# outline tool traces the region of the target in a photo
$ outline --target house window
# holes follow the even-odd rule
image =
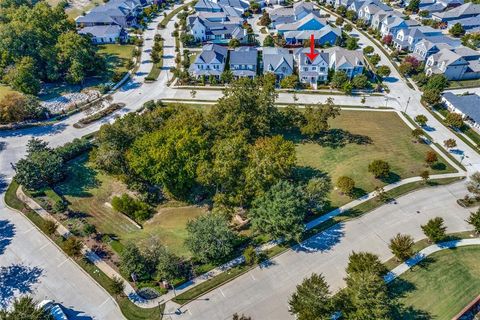
[[[312,67],[312,70],[315,71],[316,71],[316,67]]]
[[[320,71],[323,72],[324,72],[326,68],[324,67],[320,67]]]
[[[308,67],[304,67],[304,71],[308,71]]]
[[[282,69],[282,72],[286,72],[286,67],[282,67],[281,71]]]

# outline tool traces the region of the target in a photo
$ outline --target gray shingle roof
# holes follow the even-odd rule
[[[465,95],[457,96],[450,92],[443,93],[443,98],[453,105],[457,109],[459,110],[470,118],[477,123],[480,123],[480,98],[477,94]]]
[[[232,65],[239,64],[256,65],[257,63],[257,56],[258,56],[257,52],[258,52],[256,48],[248,47],[239,47],[235,49],[236,50],[230,52],[230,64]]]

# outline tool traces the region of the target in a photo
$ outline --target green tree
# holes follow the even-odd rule
[[[382,263],[377,255],[367,252],[352,252],[349,257],[349,261],[346,270],[347,274],[350,275],[357,273],[369,272],[379,276],[383,276],[387,271],[386,267]]]
[[[240,46],[241,44],[239,40],[235,38],[233,38],[229,41],[228,46],[231,48],[235,48]]]
[[[38,93],[41,87],[40,82],[36,75],[37,73],[36,69],[35,62],[32,57],[23,57],[14,67],[9,70],[5,76],[6,82],[13,88],[26,94],[30,94],[34,95]]]
[[[31,143],[35,143],[35,139],[29,140],[29,145],[26,157],[19,160],[15,166],[16,174],[15,178],[18,183],[24,186],[28,189],[33,190],[41,188],[55,183],[59,181],[64,177],[65,169],[62,157],[45,145],[47,144],[40,145],[36,144],[38,148],[33,148]]]
[[[336,11],[339,15],[344,16],[346,15],[347,10],[346,6],[342,5],[340,5],[336,10]]]
[[[435,152],[430,150],[429,152],[428,150],[425,156],[425,161],[428,166],[431,166],[438,161],[438,157],[436,153]]]
[[[350,50],[354,50],[358,49],[358,38],[352,37],[348,37],[345,43],[346,47],[346,49]]]
[[[405,261],[413,255],[413,248],[414,242],[413,238],[409,235],[405,235],[403,234],[397,233],[397,235],[390,239],[389,247],[391,251],[397,259],[401,261]]]
[[[421,100],[430,105],[436,105],[440,103],[441,99],[440,91],[435,89],[425,89],[423,93],[421,99]]]
[[[347,284],[346,292],[351,307],[345,311],[345,318],[348,319],[374,320],[379,319],[392,319],[391,314],[391,303],[387,293],[387,287],[382,277],[372,272],[360,272],[348,276],[346,280]]]
[[[411,0],[406,8],[409,11],[414,12],[418,12],[420,3],[420,0]]]
[[[346,18],[351,21],[354,22],[357,20],[357,13],[353,10],[348,10],[346,13]],[[346,30],[344,30],[348,32],[350,31]]]
[[[460,37],[464,35],[465,34],[465,30],[462,25],[461,23],[456,23],[449,29],[449,33],[453,36],[456,37]]]
[[[430,177],[430,174],[428,170],[425,170],[421,172],[420,175],[420,176],[424,182],[425,183],[427,183]]]
[[[324,320],[331,319],[331,316],[334,310],[333,308],[331,294],[329,290],[329,287],[322,274],[313,273],[309,278],[305,278],[301,284],[297,285],[295,293],[294,292],[289,301],[290,308],[290,312],[295,315],[297,320]]]
[[[125,284],[123,279],[119,277],[114,276],[111,281],[110,284],[109,289],[110,287],[110,291],[114,296],[118,297],[118,296],[123,294],[123,291],[125,287]]]
[[[202,112],[187,108],[181,110],[178,114],[168,119],[160,130],[146,134],[134,142],[127,156],[129,165],[135,173],[147,181],[162,185],[165,191],[174,197],[179,198],[185,198],[196,184],[196,174],[198,165],[206,156],[209,147],[208,139],[205,134],[204,125],[204,120]]]
[[[39,307],[37,302],[33,300],[33,298],[29,296],[23,296],[14,300],[10,309],[4,311],[0,310],[0,319],[5,320],[15,320],[19,319],[24,320],[54,320],[54,318],[49,311],[42,307]]]
[[[258,231],[269,235],[274,238],[284,238],[288,241],[293,240],[299,241],[304,228],[303,222],[306,212],[306,202],[300,189],[283,180],[275,185],[263,195],[254,200],[250,214],[253,228]]]
[[[282,179],[289,177],[296,162],[295,145],[290,141],[285,140],[282,136],[274,136],[258,139],[250,149],[248,155],[248,164],[245,170],[246,181],[244,189],[252,195],[260,195]]]
[[[156,279],[166,280],[170,282],[176,279],[180,278],[185,275],[185,272],[182,259],[163,246],[159,246],[155,261],[156,263],[155,267],[156,275]]]
[[[475,231],[477,234],[480,233],[480,209],[475,212],[471,212],[469,218],[466,220],[467,222],[468,223],[474,227]]]
[[[310,206],[317,209],[321,209],[327,204],[328,200],[328,196],[332,188],[331,180],[328,176],[319,177],[313,178],[309,180],[305,187],[305,196],[310,203]]]
[[[421,126],[427,125],[426,124],[428,120],[428,119],[425,115],[421,114],[422,115],[417,115],[414,120]]]
[[[461,128],[464,124],[462,115],[457,113],[451,112],[449,113],[448,113],[445,119],[445,123],[450,126],[456,128]]]
[[[246,264],[251,266],[258,262],[258,256],[256,251],[254,247],[250,245],[243,251],[243,255]]]
[[[331,80],[331,84],[333,87],[338,89],[343,87],[344,84],[349,81],[347,74],[343,71],[336,71],[333,75]]]
[[[342,26],[344,22],[344,19],[341,17],[337,17],[335,21],[335,24],[338,26]]]
[[[446,88],[448,87],[448,81],[446,77],[442,74],[434,74],[428,78],[428,80],[424,88],[425,89],[437,90],[441,92],[442,91]]]
[[[226,137],[238,134],[243,134],[249,142],[253,141],[258,137],[267,135],[273,132],[278,119],[278,110],[275,106],[275,100],[277,96],[275,92],[275,79],[268,75],[253,79],[243,78],[233,81],[230,86],[224,90],[224,96],[218,100],[217,104],[213,106],[209,115],[208,119],[211,126],[219,137]]]
[[[41,119],[45,118],[48,114],[48,110],[40,105],[39,100],[33,96],[29,95],[24,95],[14,92],[5,95],[0,101],[0,123],[4,124],[11,123],[19,122],[27,120],[36,119]]]
[[[211,150],[211,158],[202,162],[199,166],[197,172],[197,180],[204,185],[212,188],[217,191],[214,198],[215,204],[219,204],[233,207],[242,205],[245,200],[244,186],[245,182],[245,169],[248,163],[248,154],[250,146],[242,135],[237,135],[229,138],[216,140]]]
[[[221,75],[220,78],[220,79],[222,83],[227,84],[231,82],[233,80],[234,76],[232,71],[230,70],[224,70]]]
[[[373,53],[374,52],[374,48],[371,46],[370,45],[366,46],[363,50],[363,52],[365,55],[369,55]]]
[[[264,40],[263,42],[263,46],[266,47],[273,47],[275,46],[275,42],[274,38],[270,35],[267,35]]]
[[[297,88],[299,84],[298,77],[298,76],[294,74],[284,77],[280,82],[280,87],[282,88],[293,89]]]
[[[63,246],[64,251],[70,256],[76,257],[80,255],[83,247],[83,244],[80,240],[73,236],[70,236],[64,241],[62,246]]]
[[[467,183],[467,189],[469,192],[474,194],[476,198],[479,198],[480,196],[480,172],[476,172],[469,177],[469,181]]]
[[[343,26],[344,31],[349,32],[353,31],[351,30],[353,29],[351,24],[347,23],[348,24],[345,24],[344,28]]]
[[[133,242],[127,242],[124,247],[120,254],[120,270],[125,274],[129,276],[134,274],[141,279],[149,277],[145,263],[145,259],[140,250]]]
[[[352,85],[353,83],[354,88],[359,89],[363,89],[368,87],[369,86],[368,77],[362,74],[357,74],[359,75],[354,76],[352,80]]]
[[[375,53],[375,54],[372,55],[368,57],[369,60],[372,65],[375,66],[379,63],[381,59],[379,55]]]
[[[368,171],[373,174],[376,178],[383,178],[387,177],[390,173],[390,166],[387,161],[379,160],[375,160],[370,163],[368,167]]]
[[[413,138],[417,141],[421,141],[420,138],[424,135],[424,131],[421,129],[417,128],[413,130],[412,130],[411,134]]]
[[[229,229],[227,219],[223,216],[219,214],[210,214],[200,216],[195,219],[187,223],[187,236],[185,243],[195,258],[205,263],[209,262],[218,261],[226,257],[232,253],[235,241],[236,241],[236,235]]]
[[[446,236],[446,228],[444,225],[444,219],[440,217],[435,217],[437,218],[430,219],[426,224],[421,226],[421,228],[431,243],[432,242],[438,242],[444,240]]]
[[[324,104],[317,104],[313,106],[306,106],[305,110],[303,115],[304,119],[301,124],[300,129],[301,133],[308,136],[313,137],[329,129],[329,119],[335,118],[336,116],[340,115],[340,108],[334,104],[333,100],[330,96]]]
[[[384,78],[389,76],[391,72],[391,71],[389,67],[385,65],[380,65],[382,66],[378,66],[376,72],[378,76]]]
[[[351,194],[355,187],[355,183],[353,179],[349,177],[345,176],[342,176],[337,179],[337,181],[336,186],[345,194],[349,195]]]
[[[456,147],[457,145],[456,140],[452,138],[448,139],[444,141],[444,145],[447,149],[451,149]]]
[[[269,26],[271,23],[271,19],[268,12],[265,10],[263,10],[262,15],[259,21],[259,24],[262,26]],[[273,41],[273,38],[272,39]]]

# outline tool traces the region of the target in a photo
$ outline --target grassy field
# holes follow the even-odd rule
[[[418,319],[427,312],[427,319],[445,320],[450,319],[478,295],[480,291],[480,246],[470,246],[449,250],[445,250],[431,255],[423,262],[419,265],[414,267],[389,285],[391,292],[403,303],[407,306],[412,306],[416,312],[412,312],[410,319]]]
[[[134,45],[107,44],[99,46],[99,53],[104,56],[107,60],[108,68],[113,71],[122,72],[127,72],[126,63],[133,58],[134,51],[135,47]]]
[[[297,141],[296,147],[297,151],[298,164],[309,170],[313,170],[319,173],[327,173],[331,178],[333,183],[341,176],[345,175],[351,177],[356,183],[357,192],[359,195],[374,190],[376,186],[387,184],[396,180],[416,176],[426,169],[424,162],[425,153],[432,148],[424,144],[412,142],[410,129],[394,112],[376,112],[342,111],[340,116],[331,121],[332,139],[312,142]],[[392,174],[389,178],[382,181],[374,178],[368,171],[368,164],[375,159],[386,160],[390,165]],[[429,169],[432,174],[454,172],[454,170],[446,161],[439,157],[440,161],[433,169]],[[331,194],[332,207],[339,206],[352,200],[348,197],[334,190]]]
[[[468,88],[472,88],[480,86],[480,80],[478,79],[475,79],[473,80],[452,81],[449,81],[448,89]]]
[[[97,171],[93,169],[85,156],[72,161],[69,165],[67,179],[55,187],[55,190],[69,201],[71,209],[85,216],[88,221],[96,226],[100,232],[117,236],[121,242],[129,241],[140,242],[154,236],[178,254],[186,256],[191,255],[184,246],[184,240],[186,236],[185,226],[188,221],[206,212],[203,208],[191,206],[183,206],[178,204],[174,207],[159,207],[155,216],[143,224],[142,230],[128,220],[124,215],[111,208],[110,203],[112,198],[128,191],[126,185],[113,177]]]

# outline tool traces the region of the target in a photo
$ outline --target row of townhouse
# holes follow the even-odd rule
[[[269,13],[271,21],[269,28],[276,31],[279,35],[284,37],[287,45],[296,46],[301,46],[305,41],[310,40],[311,35],[314,35],[316,45],[334,45],[342,35],[342,29],[329,25],[326,18],[321,17],[320,12],[312,2],[307,2],[301,1],[295,3],[290,7],[282,7],[274,9]]]
[[[85,15],[77,17],[75,22],[80,34],[91,35],[93,43],[113,43],[119,40],[123,41],[128,38],[128,34],[126,28],[137,25],[137,19],[145,7],[153,4],[153,0],[112,0],[104,4],[96,7]]]
[[[340,4],[347,5],[348,10],[356,9],[359,18],[363,19],[375,29],[379,30],[382,36],[392,35],[392,44],[396,49],[411,52],[414,57],[421,61],[425,61],[425,71],[427,75],[442,74],[449,80],[463,80],[480,78],[480,54],[476,51],[461,45],[461,40],[444,35],[442,31],[428,26],[420,26],[417,21],[405,20],[400,14],[376,0],[359,1],[355,0],[338,0]],[[468,3],[457,6],[450,10],[434,14],[433,17],[437,16],[439,21],[450,23],[464,19],[476,19],[480,9],[480,5]],[[375,14],[369,16],[373,12]]]
[[[197,42],[210,42],[220,44],[226,44],[232,39],[237,39],[242,43],[246,43],[248,39],[247,32],[243,26],[245,22],[244,15],[249,6],[249,2],[244,0],[198,0],[194,7],[196,13],[187,17],[187,27],[189,32]],[[258,2],[263,6],[264,2]]]
[[[312,61],[306,55],[310,50],[306,48],[300,48],[292,50],[284,48],[265,47],[261,49],[261,64],[258,63],[259,59],[258,49],[252,47],[240,47],[230,51],[229,62],[229,68],[235,77],[249,77],[253,78],[261,68],[264,74],[269,73],[275,74],[278,80],[280,80],[294,73],[297,67],[300,82],[316,87],[318,82],[324,82],[328,81],[328,73],[330,69],[337,71],[343,71],[351,78],[358,74],[362,74],[365,66],[362,52],[354,50],[348,50],[338,47],[334,47],[321,50],[316,50],[317,55]],[[203,47],[201,52],[190,67],[189,72],[193,78],[199,78],[205,76],[213,76],[219,78],[225,69],[229,51],[227,48],[214,44],[208,44]]]

